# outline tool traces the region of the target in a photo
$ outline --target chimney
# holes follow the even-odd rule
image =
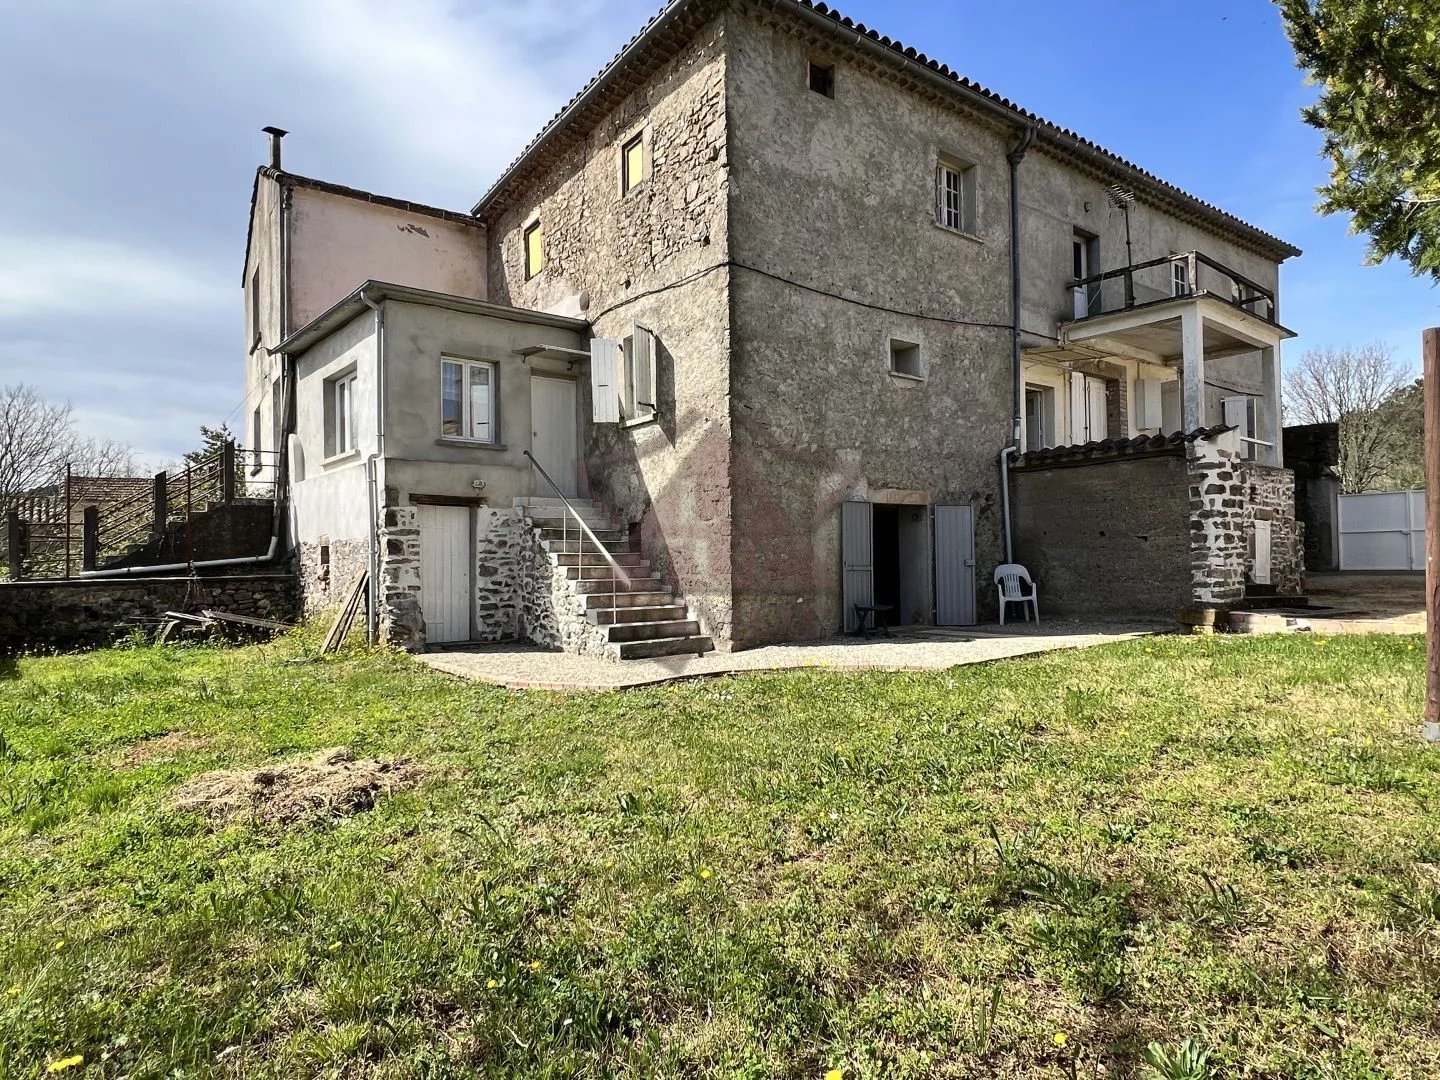
[[[281,146],[282,140],[288,132],[277,127],[268,126],[262,129],[269,137],[270,155],[270,167],[278,171],[282,169],[282,159]]]

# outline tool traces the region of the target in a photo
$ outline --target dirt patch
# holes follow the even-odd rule
[[[176,808],[226,820],[244,818],[264,823],[291,824],[305,820],[326,820],[367,811],[384,795],[417,785],[427,771],[405,758],[388,761],[356,758],[344,747],[324,750],[309,759],[251,770],[219,771],[203,774],[177,788],[169,799]]]
[[[210,739],[182,731],[176,731],[145,739],[132,745],[124,750],[122,756],[124,764],[134,767],[141,766],[157,760],[173,758],[183,753],[208,748],[213,744]]]

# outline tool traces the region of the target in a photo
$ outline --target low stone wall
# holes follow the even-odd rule
[[[533,529],[526,529],[520,510],[499,509],[486,506],[477,510],[475,580],[476,586],[475,640],[490,642],[512,640],[521,636],[524,613],[522,595],[525,579],[525,549],[527,536],[533,536]]]
[[[303,609],[306,616],[312,616],[338,608],[347,599],[347,592],[359,573],[367,569],[369,564],[369,544],[365,539],[330,540],[322,536],[317,541],[299,544],[297,554]]]
[[[534,644],[567,652],[605,658],[607,654],[604,630],[588,621],[586,597],[575,593],[565,567],[555,565],[542,542],[539,530],[534,528],[527,519],[525,523],[519,598],[522,604],[521,635]]]
[[[103,646],[127,637],[136,630],[155,631],[167,610],[191,611],[204,607],[285,622],[296,618],[300,593],[295,576],[290,573],[271,572],[191,577],[148,577],[7,582],[0,583],[0,653],[59,651]]]

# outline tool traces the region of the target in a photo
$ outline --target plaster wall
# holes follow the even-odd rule
[[[343,591],[368,560],[370,525],[365,460],[379,448],[375,425],[377,382],[375,318],[365,312],[296,358],[296,430],[291,440],[291,535],[299,568],[304,607],[310,613],[341,603]],[[326,457],[326,383],[353,371],[356,375],[357,449],[347,455]]]
[[[706,22],[679,56],[658,70],[530,182],[491,222],[490,283],[496,301],[591,319],[596,336],[624,341],[638,320],[657,335],[657,412],[654,421],[635,425],[592,425],[588,376],[580,387],[586,469],[581,486],[617,519],[638,529],[646,558],[683,594],[720,648],[728,647],[731,623],[730,273],[727,267],[727,208],[730,162],[726,114],[728,15]],[[649,142],[650,176],[627,194],[620,191],[620,149],[638,133]],[[537,220],[544,231],[546,255],[543,271],[525,279],[523,230]]]
[[[458,222],[296,185],[291,209],[292,329],[304,326],[366,280],[384,281],[472,299],[486,299],[486,231],[482,226]]]
[[[582,323],[561,326],[454,311],[439,307],[387,300],[385,306],[386,434],[385,486],[388,504],[404,504],[412,494],[483,499],[496,508],[510,508],[514,496],[551,495],[523,455],[531,446],[531,374],[573,379],[577,385],[576,430],[582,430],[582,416],[588,416],[588,363],[517,355],[518,349],[543,344],[579,350],[587,347]],[[442,356],[495,362],[498,391],[498,443],[482,444],[442,436],[440,413]],[[477,492],[475,481],[485,484]]]
[[[259,173],[256,183],[255,199],[250,226],[250,245],[242,280],[243,308],[244,382],[245,404],[237,441],[247,448],[271,451],[276,448],[280,424],[279,412],[280,398],[276,388],[280,375],[280,360],[267,351],[277,346],[282,337],[280,291],[281,281],[279,239],[281,190],[277,180]],[[259,440],[257,445],[255,417],[259,416]]]
[[[839,504],[846,499],[891,500],[886,491],[902,490],[918,502],[975,504],[978,573],[1001,560],[997,457],[1010,428],[1008,174],[990,165],[978,171],[975,237],[943,229],[935,223],[935,168],[940,152],[967,161],[1004,163],[1002,133],[811,48],[781,23],[758,17],[735,21],[731,44],[733,310],[734,566],[737,644],[752,645],[831,634],[842,626]],[[922,380],[890,373],[890,337],[921,345]],[[834,99],[808,90],[807,60],[837,63]],[[995,604],[976,580],[982,619]]]

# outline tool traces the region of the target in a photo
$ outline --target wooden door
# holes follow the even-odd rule
[[[473,561],[473,548],[471,542],[471,511],[466,507],[421,505],[417,509],[421,554],[421,604],[427,644],[469,641],[471,637],[472,586],[470,569]]]
[[[531,379],[531,453],[565,496],[578,496],[578,446],[576,385],[573,380],[534,375]],[[537,475],[532,493],[539,496],[552,496],[555,492]]]
[[[936,620],[937,626],[972,625],[976,623],[974,518],[973,507],[968,505],[938,505],[933,508]]]

